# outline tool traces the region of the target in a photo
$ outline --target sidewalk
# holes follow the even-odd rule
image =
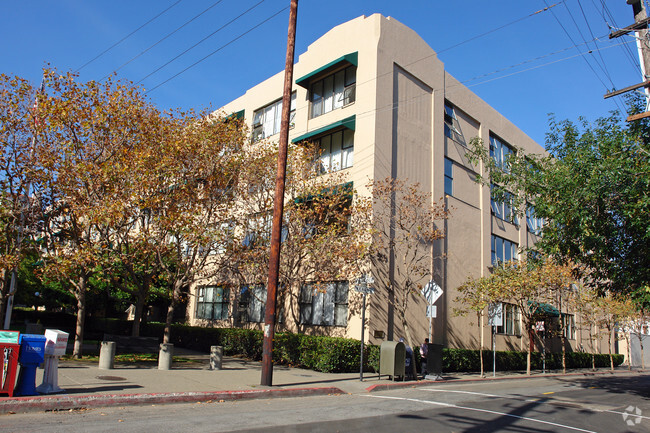
[[[376,373],[364,373],[364,380],[360,381],[360,373],[325,373],[283,366],[273,366],[273,387],[260,386],[262,363],[224,356],[221,370],[209,370],[209,355],[177,349],[175,355],[190,359],[194,362],[175,363],[170,371],[157,370],[157,363],[118,364],[111,370],[99,369],[96,363],[69,360],[60,362],[58,372],[58,386],[64,389],[64,393],[27,397],[0,397],[0,414],[55,410],[66,410],[79,408],[189,402],[327,395],[352,393],[356,394],[397,388],[468,381],[541,377],[541,373],[526,377],[525,372],[498,372],[494,379],[490,373],[485,379],[474,373],[464,373],[444,375],[443,380],[434,382],[429,380],[394,382],[384,376],[380,379]],[[606,375],[627,373],[627,370],[618,369],[613,372],[603,369],[595,372],[588,370],[575,370],[566,374],[579,375]],[[36,386],[41,384],[44,370],[38,369]],[[557,373],[547,373],[544,377],[551,377]]]

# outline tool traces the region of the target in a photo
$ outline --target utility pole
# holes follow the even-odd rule
[[[643,87],[646,97],[646,107],[645,112],[629,116],[626,121],[632,121],[650,117],[650,81],[649,77],[650,69],[650,41],[648,38],[648,26],[649,20],[644,5],[643,0],[626,0],[627,4],[632,6],[634,15],[635,23],[617,31],[613,32],[609,35],[610,40],[627,34],[633,31],[636,33],[636,41],[643,81],[641,83],[626,87],[620,90],[609,92],[604,95],[605,99]]]
[[[261,385],[266,386],[272,386],[273,364],[273,342],[275,330],[276,316],[277,289],[279,277],[280,254],[284,201],[284,195],[286,171],[290,109],[293,78],[293,70],[298,0],[291,0],[285,68],[284,86],[282,104],[282,111],[275,193],[271,236],[265,319],[263,342]]]

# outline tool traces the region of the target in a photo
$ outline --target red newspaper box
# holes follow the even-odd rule
[[[1,330],[0,335],[0,395],[4,394],[8,394],[9,397],[13,397],[14,389],[16,382],[16,375],[20,345],[19,340],[20,333],[17,331],[9,331]]]

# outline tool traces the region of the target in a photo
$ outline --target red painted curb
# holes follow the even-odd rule
[[[227,401],[251,399],[296,397],[339,394],[345,394],[342,390],[336,387],[323,387],[321,388],[297,388],[204,392],[151,393],[147,394],[122,394],[88,395],[71,396],[67,395],[5,398],[0,398],[0,414],[63,410],[130,405],[160,404],[167,403],[185,403],[215,401]]]

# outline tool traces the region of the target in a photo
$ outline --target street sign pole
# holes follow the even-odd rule
[[[363,298],[362,305],[361,337],[360,348],[360,381],[363,381],[364,354],[365,342],[364,343],[365,335],[365,321],[366,299],[368,294],[374,293],[374,288],[370,286],[375,282],[370,273],[359,278],[356,282],[355,291],[362,293]]]
[[[365,321],[366,299],[367,295],[364,291],[363,296],[362,316],[361,331],[361,341],[360,364],[360,381],[363,381],[363,369],[364,347],[364,337],[365,325]]]

